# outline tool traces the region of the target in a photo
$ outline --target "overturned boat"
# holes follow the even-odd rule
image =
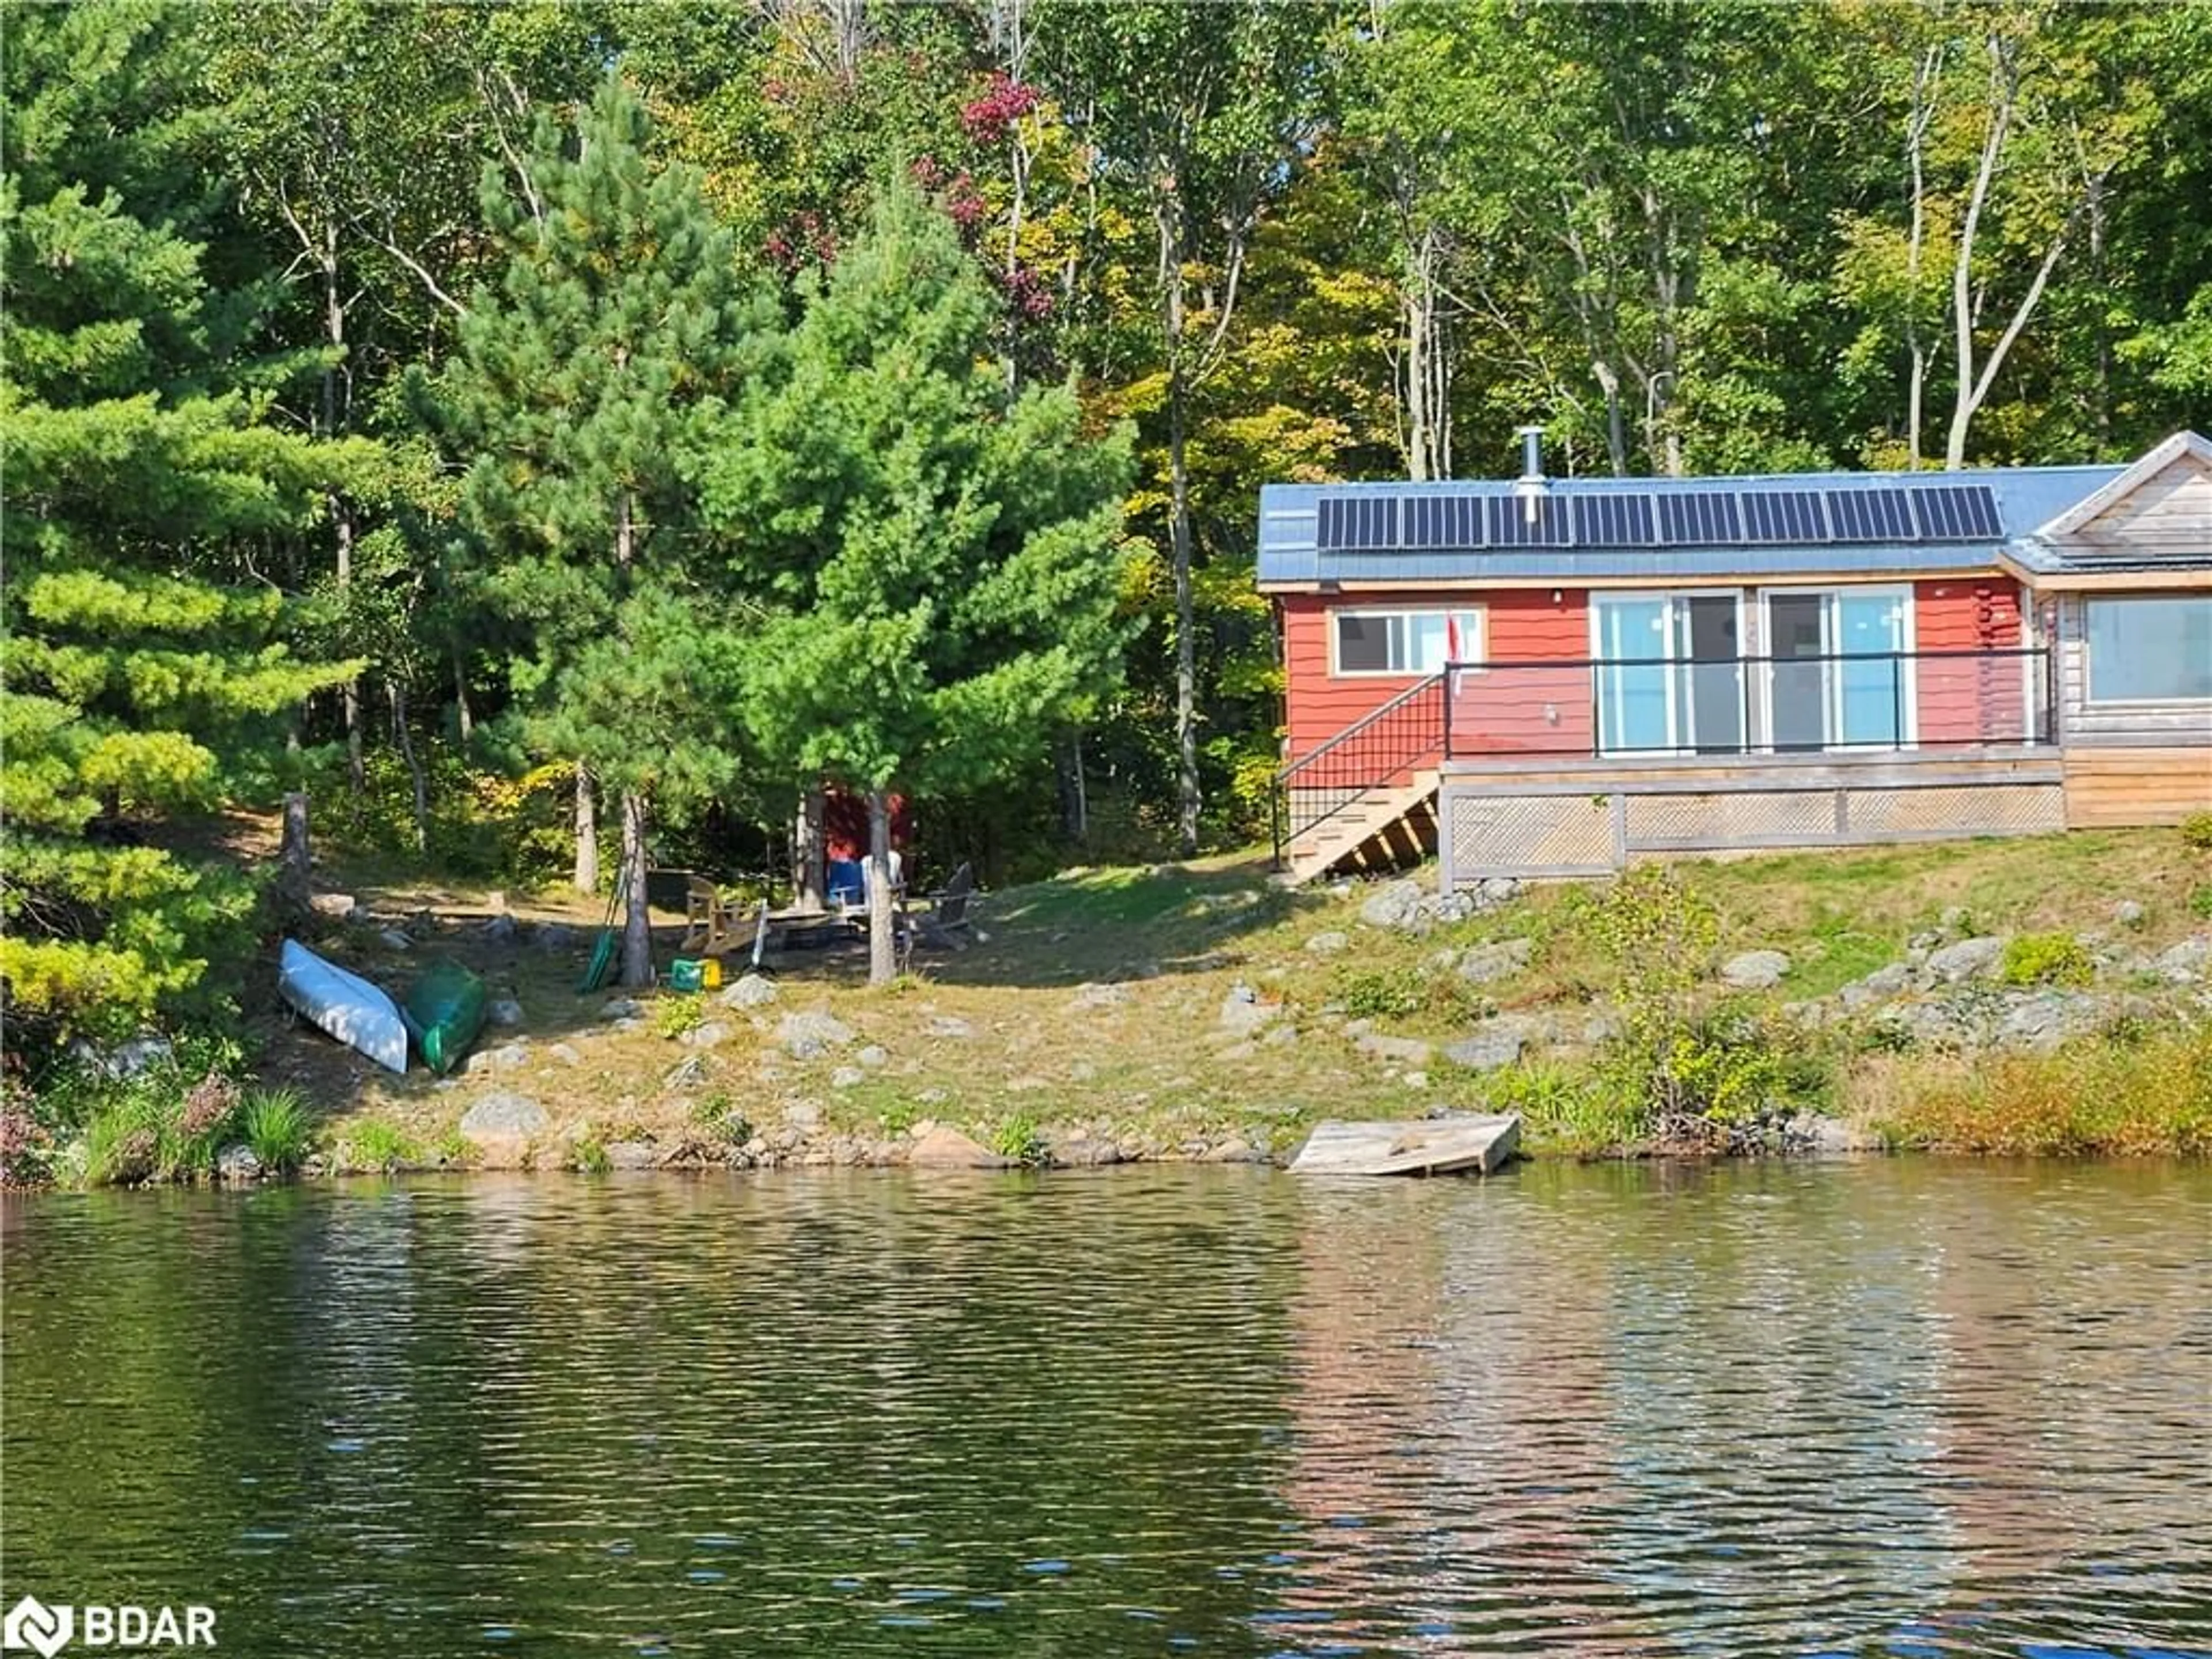
[[[281,949],[277,988],[283,999],[317,1027],[392,1071],[404,1073],[407,1066],[409,1032],[399,1008],[387,994],[370,981],[330,962],[294,940],[285,939]]]

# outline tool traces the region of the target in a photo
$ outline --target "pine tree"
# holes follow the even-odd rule
[[[647,162],[647,118],[640,103],[611,77],[600,88],[572,145],[544,125],[524,167],[529,188],[518,202],[487,172],[487,210],[511,252],[499,289],[477,295],[460,327],[460,355],[436,386],[433,416],[469,460],[462,488],[463,514],[492,556],[479,581],[490,603],[523,629],[526,641],[511,670],[527,743],[538,752],[575,763],[620,798],[623,828],[622,982],[641,986],[652,976],[645,876],[646,842],[654,804],[680,807],[708,796],[736,769],[735,745],[720,686],[740,626],[708,586],[718,569],[701,529],[692,477],[723,398],[739,382],[761,314],[739,290],[729,236],[716,227],[690,170]]]
[[[177,67],[168,14],[142,6],[97,3],[11,15],[9,141],[0,193],[7,365],[0,386],[7,498],[0,702],[7,837],[0,896],[9,1052],[21,1060],[75,1030],[110,1030],[185,1009],[225,947],[242,951],[250,885],[162,846],[167,814],[231,801],[265,780],[284,714],[355,672],[355,665],[302,662],[283,644],[292,604],[266,574],[271,553],[313,526],[326,493],[368,459],[360,447],[321,444],[270,423],[267,388],[286,378],[287,365],[250,356],[266,295],[213,287],[204,246],[171,227],[208,223],[204,191],[182,149],[190,129],[166,90]]]
[[[743,667],[745,717],[759,744],[796,778],[823,777],[867,795],[871,809],[871,978],[881,983],[894,971],[887,872],[888,793],[895,787],[919,794],[985,789],[1029,768],[1050,767],[1050,734],[1111,682],[1127,632],[1120,612],[1121,499],[1131,473],[1128,434],[1087,436],[1073,387],[1028,387],[1011,404],[993,360],[997,302],[948,222],[908,187],[889,190],[867,234],[811,298],[778,380],[734,422],[708,478],[709,502],[749,560],[741,577],[759,582],[770,609]]]

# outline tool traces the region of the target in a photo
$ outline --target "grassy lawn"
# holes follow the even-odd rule
[[[579,999],[574,983],[600,908],[556,896],[505,896],[519,919],[563,921],[578,930],[574,947],[556,953],[488,939],[490,893],[418,884],[354,888],[375,918],[409,918],[417,942],[403,955],[379,939],[384,921],[349,921],[320,942],[334,957],[391,985],[441,950],[468,959],[526,1012],[516,1031],[487,1030],[480,1052],[522,1039],[510,1068],[446,1080],[381,1074],[316,1035],[265,1020],[264,1080],[298,1085],[323,1112],[330,1141],[396,1134],[414,1149],[454,1149],[460,1114],[492,1088],[526,1093],[553,1117],[544,1156],[562,1161],[568,1148],[643,1138],[667,1146],[735,1116],[763,1133],[793,1121],[866,1136],[895,1133],[925,1116],[961,1126],[987,1142],[1085,1131],[1168,1152],[1198,1150],[1233,1133],[1280,1154],[1320,1116],[1389,1117],[1509,1103],[1527,1109],[1537,1140],[1591,1148],[1617,1139],[1620,1111],[1571,1084],[1591,1056],[1576,1035],[1614,992],[1613,970],[1578,918],[1581,888],[1555,884],[1419,939],[1359,923],[1367,884],[1282,890],[1258,858],[1230,857],[1170,866],[1082,870],[985,896],[972,949],[917,957],[913,972],[889,988],[868,988],[858,951],[791,951],[772,963],[780,1001],[750,1012],[648,990],[641,1021],[623,1030],[599,1018],[610,994]],[[1777,990],[1749,1000],[1756,1012],[1821,994],[1900,957],[1911,936],[1960,908],[1972,932],[2113,931],[2117,900],[2144,907],[2130,945],[2152,951],[2207,927],[2191,905],[2212,879],[2212,861],[2160,830],[1688,862],[1678,870],[1719,912],[1723,956],[1757,946],[1784,950],[1796,965]],[[1846,1059],[1838,1100],[1911,1140],[1954,1142],[1915,1101],[1948,1098],[1968,1117],[1956,1062],[1878,1055]],[[1362,1014],[1376,1033],[1445,1042],[1501,1012],[1548,1022],[1555,1041],[1504,1074],[1370,1055],[1354,1046]],[[852,1044],[809,1060],[789,1058],[775,1039],[779,1018],[805,1009],[830,1012],[855,1032]],[[1526,967],[1480,986],[1437,964],[1440,955],[1508,939],[1531,942]],[[1224,1000],[1240,984],[1280,1012],[1261,1041],[1220,1028]],[[672,1033],[701,1020],[726,1028],[711,1047],[689,1047]],[[1307,942],[1334,932],[1345,947],[1324,955]],[[2005,1073],[2020,1090],[2037,1061]]]

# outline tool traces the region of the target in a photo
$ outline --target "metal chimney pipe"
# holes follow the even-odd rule
[[[1542,442],[1544,429],[1541,425],[1525,425],[1516,428],[1516,434],[1522,441],[1523,463],[1521,482],[1527,484],[1540,484],[1544,483]]]
[[[1548,483],[1543,472],[1542,439],[1544,428],[1540,425],[1524,425],[1516,429],[1522,445],[1523,472],[1513,487],[1513,495],[1522,502],[1525,522],[1534,526],[1539,520],[1540,501],[1548,495]]]

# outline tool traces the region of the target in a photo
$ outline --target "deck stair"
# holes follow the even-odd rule
[[[1431,676],[1284,769],[1276,780],[1276,852],[1282,880],[1294,885],[1338,871],[1395,869],[1433,854],[1437,847],[1439,769],[1445,747],[1444,674]]]

